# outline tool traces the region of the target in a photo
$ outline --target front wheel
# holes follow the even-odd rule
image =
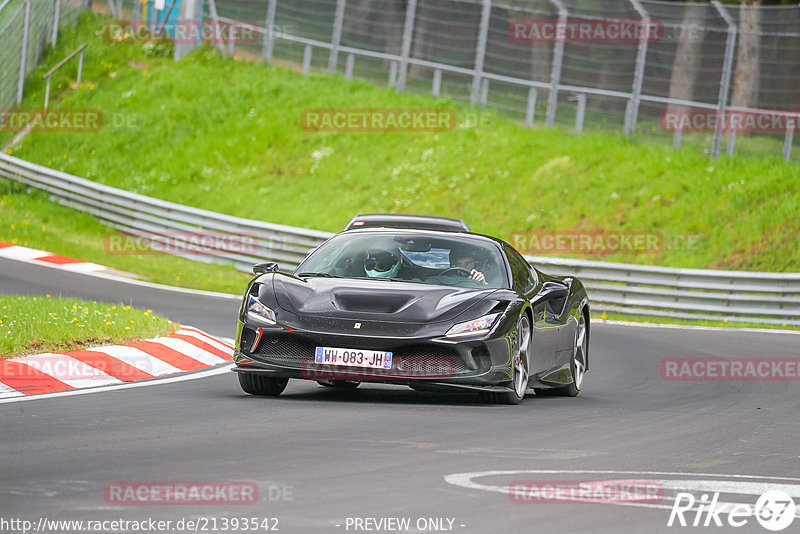
[[[582,312],[580,317],[576,331],[573,347],[572,356],[570,363],[570,370],[572,378],[572,383],[557,388],[540,390],[536,390],[538,394],[547,395],[555,395],[573,397],[578,396],[581,389],[586,371],[588,358],[588,340],[585,316]]]
[[[531,329],[529,319],[524,312],[517,325],[515,343],[515,349],[512,358],[512,372],[511,389],[505,392],[491,392],[482,394],[484,399],[493,403],[514,405],[519,404],[524,397],[528,386],[529,376],[529,358],[531,343]]]
[[[239,382],[243,391],[251,395],[266,396],[279,396],[285,389],[288,383],[288,378],[276,378],[250,373],[238,373]]]

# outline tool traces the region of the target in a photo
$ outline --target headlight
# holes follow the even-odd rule
[[[274,311],[260,302],[255,296],[249,295],[249,302],[247,311],[248,315],[252,314],[257,318],[270,324],[276,324],[276,316]]]
[[[446,334],[447,337],[452,337],[466,335],[487,334],[494,322],[501,313],[493,313],[473,320],[457,324],[450,328]]]

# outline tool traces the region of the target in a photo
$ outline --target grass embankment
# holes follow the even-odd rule
[[[121,303],[114,304],[83,301],[79,299],[37,296],[0,295],[0,359],[36,353],[69,351],[92,346],[125,343],[167,335],[175,331],[175,325],[167,319],[154,314],[149,310],[136,309]]]
[[[11,150],[14,155],[103,183],[163,199],[265,221],[336,231],[356,212],[418,212],[464,217],[476,231],[511,240],[516,232],[659,233],[664,237],[664,248],[644,252],[584,256],[590,259],[684,267],[800,272],[800,168],[775,156],[710,159],[691,149],[676,150],[603,133],[571,134],[555,129],[528,129],[489,113],[479,125],[465,117],[471,110],[447,99],[397,93],[392,89],[321,73],[305,77],[289,69],[221,58],[214,49],[202,48],[178,63],[160,55],[158,47],[103,42],[101,17],[90,14],[63,38],[31,77],[23,108],[41,107],[43,88],[39,75],[67,53],[88,39],[83,86],[69,88],[76,66],[69,67],[55,78],[53,108],[94,108],[106,111],[106,124],[97,132],[33,132]],[[447,132],[309,132],[300,125],[304,110],[316,108],[434,108],[455,109],[459,125]],[[208,275],[215,267],[200,265],[172,275],[179,259],[163,259],[172,266],[157,274],[156,258],[104,255],[102,241],[108,230],[87,220],[69,229],[92,255],[81,257],[179,285],[224,290],[242,285],[243,277],[229,268]],[[61,222],[76,212],[43,209],[47,201],[5,187],[7,206],[30,206],[27,226],[19,223],[19,212],[4,207],[0,241],[25,240],[28,244],[68,255],[67,241],[38,231],[45,213]]]

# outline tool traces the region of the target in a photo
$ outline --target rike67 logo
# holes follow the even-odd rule
[[[719,501],[719,493],[714,493],[712,497],[705,493],[698,499],[691,493],[679,492],[676,497],[666,526],[676,525],[683,527],[689,526],[698,527],[723,526],[740,527],[750,524],[753,517],[763,528],[774,532],[781,531],[789,527],[794,521],[797,510],[796,505],[789,494],[781,490],[768,490],[760,496],[754,506],[742,503],[724,503]]]

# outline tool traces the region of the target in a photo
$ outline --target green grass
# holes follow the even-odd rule
[[[71,298],[22,296],[18,295],[0,295],[0,359],[35,353],[68,351],[93,346],[130,342],[167,335],[175,331],[175,325],[167,319],[154,314],[149,310],[136,309],[121,303],[114,304],[91,302]]]

